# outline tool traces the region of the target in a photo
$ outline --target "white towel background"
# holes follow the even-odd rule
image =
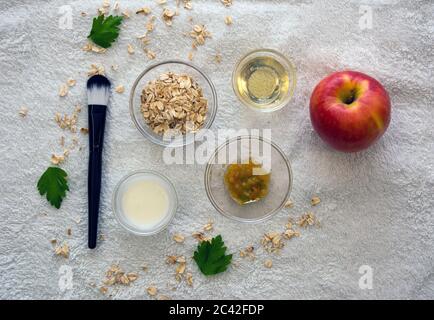
[[[134,14],[124,22],[119,40],[104,55],[82,51],[95,13],[102,1],[9,0],[0,2],[0,174],[0,298],[106,298],[97,289],[111,263],[118,263],[126,272],[138,272],[140,278],[130,286],[110,289],[114,299],[148,299],[145,288],[154,284],[161,294],[180,299],[333,298],[434,298],[433,255],[434,164],[433,75],[433,1],[379,1],[259,1],[235,0],[232,7],[226,8],[218,1],[193,1],[193,11],[181,10],[169,28],[161,20],[161,8],[153,1],[120,1],[121,9],[133,11],[148,4],[158,18],[149,48],[158,54],[156,60],[149,62],[135,37],[144,32],[145,16]],[[174,58],[187,59],[192,40],[182,34],[191,30],[190,15],[195,23],[204,23],[213,36],[195,52],[194,62],[210,76],[218,92],[219,108],[213,128],[272,128],[274,140],[290,158],[294,175],[292,198],[295,204],[293,209],[283,211],[271,220],[259,225],[244,225],[228,220],[217,213],[207,199],[203,183],[204,166],[167,166],[162,161],[162,148],[145,140],[132,124],[128,109],[129,90],[137,75],[153,62]],[[51,154],[62,152],[58,140],[65,133],[67,146],[73,137],[59,129],[54,120],[54,113],[72,113],[76,104],[86,105],[85,84],[91,63],[103,64],[114,85],[125,85],[125,94],[113,93],[107,124],[104,157],[104,177],[101,202],[100,231],[106,237],[93,252],[87,249],[87,136],[79,135],[83,151],[74,150],[62,167],[69,173],[70,190],[59,211],[53,208],[36,191],[36,182],[49,163]],[[367,151],[354,154],[339,153],[327,148],[313,130],[308,115],[308,101],[315,84],[331,72],[344,69],[360,70],[376,78],[390,91],[393,107],[392,123],[382,139]],[[142,238],[127,233],[116,223],[111,207],[112,192],[119,179],[130,171],[143,168],[165,172],[176,185],[180,201],[176,217],[166,231],[152,237]],[[231,89],[231,74],[237,60],[248,51],[261,47],[275,48],[288,56],[297,67],[298,81],[294,99],[283,110],[269,115],[256,113],[241,105]],[[236,262],[227,273],[207,278],[200,274],[191,258],[196,242],[189,236],[184,244],[176,244],[171,238],[176,233],[188,235],[202,228],[210,218],[215,222],[214,236],[221,233]],[[323,202],[313,209],[323,227],[303,230],[301,237],[287,242],[280,255],[265,254],[258,244],[263,233],[282,230],[288,216],[296,217],[310,209],[311,195],[319,195]],[[194,284],[192,288],[174,281],[174,267],[164,264],[167,254],[184,254],[188,259],[187,270],[193,273]],[[373,269],[373,290],[359,289],[359,268],[367,264]],[[67,242],[71,249],[70,259],[54,256],[51,238]],[[66,5],[72,9],[72,30],[59,28],[59,8]],[[372,11],[372,29],[360,29],[361,5],[367,5]],[[258,250],[256,261],[240,259],[238,250],[253,244]],[[63,291],[58,283],[64,270],[72,270],[73,288]],[[71,77],[78,81],[65,98],[58,97],[59,86]],[[88,126],[85,107],[79,118],[79,128]],[[21,105],[30,109],[27,117],[21,118],[18,113]],[[226,26],[223,19],[228,15],[233,16],[233,26]],[[137,49],[133,56],[126,53],[129,42]],[[271,270],[263,266],[266,258],[274,260]],[[221,65],[212,61],[215,54],[222,54]],[[109,69],[112,64],[120,65],[117,73]],[[148,264],[148,272],[140,271],[143,264]],[[72,229],[72,236],[66,236],[67,227]],[[168,7],[174,8],[174,1],[168,0]],[[79,14],[83,11],[89,13],[85,18]]]

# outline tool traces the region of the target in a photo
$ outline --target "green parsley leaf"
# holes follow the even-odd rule
[[[88,37],[96,44],[104,48],[110,47],[113,42],[118,38],[120,29],[119,27],[122,22],[123,17],[119,16],[113,16],[111,15],[106,18],[102,15],[98,15],[100,16],[94,18],[91,31]]]
[[[232,258],[232,254],[226,255],[226,248],[222,239],[221,235],[216,236],[210,241],[204,241],[199,244],[196,251],[194,253],[194,257],[193,257],[202,273],[207,276],[217,274],[225,271],[231,262]]]
[[[63,170],[57,167],[49,167],[41,176],[38,182],[37,187],[41,196],[45,194],[47,199],[51,205],[59,209],[63,199],[66,195],[66,191],[70,191],[67,182],[67,173]]]

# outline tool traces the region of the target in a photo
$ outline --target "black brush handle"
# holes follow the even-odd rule
[[[97,239],[98,222],[100,198],[101,185],[102,155],[107,106],[100,105],[89,105],[88,108],[89,134],[89,153],[88,188],[88,247],[92,249],[96,247]]]

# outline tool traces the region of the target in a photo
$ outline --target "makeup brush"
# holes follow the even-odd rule
[[[107,106],[109,101],[111,84],[107,78],[101,75],[94,75],[87,81],[88,113],[89,139],[89,156],[88,179],[88,247],[92,249],[96,247],[99,209],[101,185],[102,155]]]

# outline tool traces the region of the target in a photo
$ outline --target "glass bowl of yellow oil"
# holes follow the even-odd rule
[[[278,110],[287,105],[293,96],[296,84],[296,71],[294,66],[287,58],[277,51],[270,49],[260,49],[251,52],[246,55],[239,61],[234,70],[232,78],[234,92],[242,103],[255,110],[265,112],[270,112]]]

